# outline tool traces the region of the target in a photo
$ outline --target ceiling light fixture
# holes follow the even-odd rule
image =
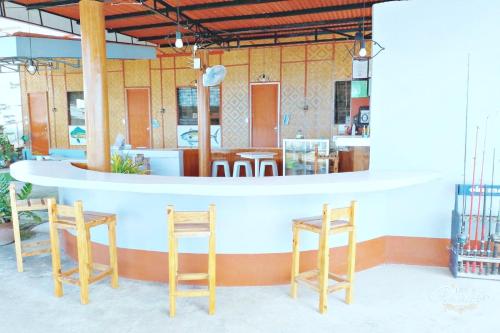
[[[177,19],[177,27],[176,34],[175,47],[181,49],[184,45],[182,38],[182,34],[180,30],[179,17],[180,13],[179,12],[179,6],[178,1],[176,1],[176,5],[177,13],[176,17]]]
[[[182,48],[184,45],[182,38],[182,33],[180,31],[176,31],[176,35],[175,46],[177,48]]]
[[[29,59],[26,63],[25,66],[27,72],[32,75],[36,74],[38,71],[38,67],[36,63],[33,59]]]

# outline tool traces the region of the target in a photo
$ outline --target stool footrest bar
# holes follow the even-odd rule
[[[27,257],[34,256],[42,254],[51,253],[51,249],[49,248],[45,248],[36,250],[32,251],[24,252],[22,254],[23,257]]]
[[[208,273],[180,273],[177,275],[177,279],[180,281],[185,281],[200,280],[204,280],[208,279],[209,276]]]
[[[178,290],[175,292],[175,296],[184,297],[205,297],[209,296],[209,290]]]

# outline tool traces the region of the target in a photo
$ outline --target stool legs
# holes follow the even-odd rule
[[[108,224],[108,237],[110,265],[112,270],[111,281],[111,288],[118,288],[118,266],[116,242],[116,222],[111,222],[113,223]]]
[[[13,211],[12,213],[12,217],[13,229],[15,245],[15,249],[17,265],[18,272],[23,272],[23,261],[21,240],[20,231],[20,227],[19,222],[18,213]]]
[[[294,225],[293,228],[293,246],[292,261],[291,284],[291,297],[296,299],[297,295],[297,284],[296,277],[299,273],[300,256],[299,247],[299,230]]]
[[[176,279],[177,271],[177,262],[176,264],[177,259],[176,248],[177,242],[172,234],[169,243],[169,304],[170,302],[169,313],[170,317],[174,317],[176,310],[176,295],[175,295],[177,287],[176,285],[177,283]]]
[[[319,312],[324,314],[327,310],[328,296],[328,285],[329,263],[329,255],[328,232],[320,234],[319,259],[320,264],[319,269],[319,291],[320,295],[319,306]]]
[[[89,300],[89,281],[90,273],[89,268],[90,264],[89,253],[89,249],[87,243],[88,236],[87,229],[79,223],[77,221],[77,235],[78,261],[79,282],[80,286],[80,296],[81,304],[88,304]]]
[[[351,304],[353,296],[354,277],[355,269],[356,245],[356,241],[355,230],[349,231],[348,244],[348,262],[347,275],[347,279],[349,283],[349,287],[346,290],[345,302],[348,304]]]
[[[215,234],[214,230],[213,221],[215,221],[215,209],[212,207],[210,207],[209,213],[211,216],[209,220],[212,225],[210,226],[211,232],[209,237],[208,260],[208,278],[209,300],[209,314],[212,315],[215,313],[215,295],[216,273],[216,265],[215,242]]]
[[[61,267],[60,248],[59,243],[58,232],[56,226],[51,222],[49,222],[49,228],[51,244],[52,262],[52,272],[54,284],[54,293],[56,297],[63,297],[63,288],[62,283],[59,278],[61,271]],[[53,213],[49,206],[49,214]]]

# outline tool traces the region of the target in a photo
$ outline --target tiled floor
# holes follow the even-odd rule
[[[299,298],[295,300],[289,297],[289,286],[245,287],[218,287],[217,292],[217,309],[215,317],[207,315],[207,298],[178,299],[176,318],[168,318],[168,286],[164,283],[154,283],[122,279],[118,290],[111,289],[107,280],[92,285],[90,291],[90,304],[83,306],[79,304],[79,291],[75,286],[64,285],[65,295],[61,298],[54,298],[51,274],[50,256],[25,258],[25,273],[17,273],[13,245],[0,247],[0,333],[21,332],[107,332],[171,332],[175,333],[222,332],[381,332],[497,332],[499,327],[500,281],[453,279],[446,268],[393,265],[382,266],[358,273],[354,301],[352,305],[343,304],[343,293],[332,294],[329,299],[328,314],[320,315],[317,310],[318,295],[307,287],[299,286]],[[56,194],[53,189],[35,188],[34,196],[43,196]],[[47,224],[37,227],[37,238],[47,237]],[[63,265],[73,265],[66,257]]]
[[[0,247],[0,332],[107,332],[239,332],[459,332],[494,332],[498,326],[498,307],[500,303],[500,283],[496,281],[464,280],[453,279],[445,268],[393,265],[382,266],[358,273],[354,304],[348,306],[342,302],[343,293],[332,294],[329,299],[329,312],[321,316],[317,311],[317,294],[306,287],[299,288],[299,299],[290,299],[288,286],[249,287],[218,287],[217,292],[217,311],[215,316],[207,315],[207,298],[179,299],[176,318],[168,318],[168,289],[166,284],[120,279],[120,289],[111,289],[107,280],[92,285],[90,291],[90,304],[80,306],[78,288],[65,284],[65,295],[61,298],[54,298],[51,276],[50,256],[25,258],[25,273],[16,273],[13,245]],[[66,258],[65,265],[72,265]]]

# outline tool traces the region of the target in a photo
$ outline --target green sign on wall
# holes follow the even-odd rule
[[[353,80],[351,84],[351,98],[361,98],[368,97],[368,80]]]

